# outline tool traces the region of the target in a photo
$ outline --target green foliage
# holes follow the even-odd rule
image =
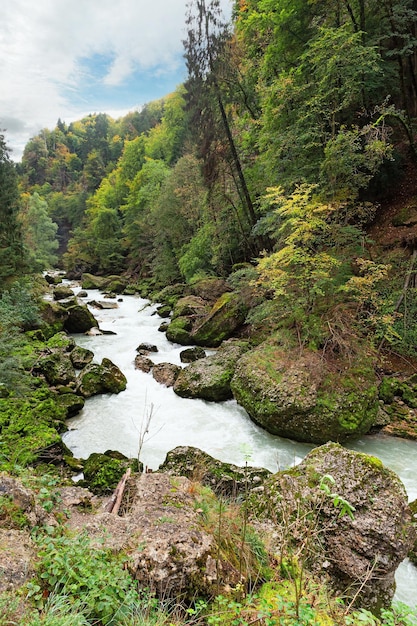
[[[49,215],[47,202],[41,198],[39,194],[35,192],[21,209],[19,215],[19,220],[22,226],[23,238],[24,244],[27,250],[28,261],[30,268],[34,271],[41,271],[54,266],[57,261],[56,253],[59,246],[57,238],[56,238],[58,227],[52,220]]]
[[[72,536],[59,531],[55,534],[40,534],[35,537],[38,553],[37,574],[36,581],[27,584],[29,596],[34,599],[39,608],[44,607],[49,594],[70,595],[73,599],[73,606],[88,617],[89,621],[100,620],[104,624],[114,623],[115,616],[122,616],[127,608],[139,599],[135,583],[124,567],[125,560],[113,555],[111,550],[96,542],[93,544],[86,533]]]

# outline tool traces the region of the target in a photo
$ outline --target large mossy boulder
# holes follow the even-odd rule
[[[336,368],[334,362],[329,366],[318,352],[294,350],[290,352],[270,341],[248,352],[239,360],[231,385],[232,392],[238,403],[246,409],[252,419],[270,433],[303,442],[322,443],[329,441],[342,441],[367,433],[375,421],[379,406],[376,379],[372,364],[364,358],[342,368]]]
[[[274,521],[275,530],[272,534],[276,554],[285,559],[295,552],[308,568],[328,580],[335,593],[360,606],[378,612],[381,608],[390,606],[395,589],[395,571],[412,546],[415,538],[415,532],[404,486],[396,474],[383,466],[382,462],[375,457],[345,449],[338,444],[329,443],[311,451],[301,464],[292,469],[275,474],[264,482],[262,492],[252,494],[250,510],[256,515]]]
[[[87,290],[92,289],[104,289],[109,282],[107,278],[102,276],[97,276],[87,273],[83,273],[82,278],[81,284],[83,289]]]
[[[218,347],[222,341],[230,337],[238,327],[242,325],[245,320],[247,311],[238,293],[228,292],[222,295],[215,303],[207,316],[193,328],[191,335],[193,343],[201,346],[214,347]]]
[[[85,402],[84,398],[74,393],[63,393],[58,395],[56,399],[57,404],[65,410],[66,414],[66,418],[70,418],[76,415],[83,409]]]
[[[224,293],[231,291],[231,287],[223,278],[215,277],[204,277],[192,283],[189,288],[194,295],[199,297],[212,303],[216,302]]]
[[[168,340],[174,343],[177,343],[184,346],[191,345],[193,342],[190,335],[192,327],[192,321],[187,317],[178,317],[170,323],[166,330],[166,336]]]
[[[220,461],[200,449],[188,446],[180,446],[168,452],[163,463],[157,470],[161,472],[176,476],[184,476],[192,480],[197,477],[202,484],[210,487],[216,494],[231,498],[246,495],[254,489],[258,490],[266,479],[271,476],[271,472],[264,468],[257,468],[246,465],[242,467]]]
[[[174,307],[172,314],[172,318],[173,320],[179,317],[189,317],[193,318],[200,317],[204,317],[210,311],[210,307],[207,301],[197,296],[192,295],[188,295],[183,297],[178,300]]]
[[[104,358],[101,364],[91,363],[81,371],[78,378],[79,384],[79,392],[86,398],[102,393],[119,393],[125,390],[127,385],[127,379],[121,371],[113,362],[108,359]]]
[[[48,338],[63,330],[68,316],[68,310],[59,303],[48,300],[43,300],[40,304],[40,311],[42,320],[41,329],[45,337]]]
[[[111,493],[115,488],[123,475],[129,467],[135,470],[138,468],[137,461],[129,459],[120,453],[115,451],[107,451],[104,453],[92,453],[84,463],[83,467],[84,479],[82,484],[86,486],[95,494],[102,495]]]
[[[65,299],[74,297],[74,291],[67,285],[62,284],[55,286],[53,290],[53,297],[55,301],[63,300]]]
[[[65,330],[70,333],[82,333],[86,332],[92,328],[98,328],[98,323],[94,316],[85,305],[74,304],[67,309],[68,316],[64,324]]]
[[[75,346],[73,350],[71,351],[70,355],[71,361],[75,369],[82,369],[88,365],[92,361],[94,357],[94,353],[90,350],[86,348],[79,346]]]
[[[183,368],[179,373],[174,385],[174,390],[177,395],[186,398],[198,398],[210,401],[223,401],[232,398],[232,393],[230,385],[235,369],[237,361],[247,349],[247,343],[235,340],[229,340],[222,345],[215,354],[196,361]]]
[[[76,380],[76,375],[69,354],[58,351],[53,353],[42,356],[39,358],[34,368],[35,372],[43,376],[49,385],[53,386],[62,385],[67,386],[72,384],[75,388]]]

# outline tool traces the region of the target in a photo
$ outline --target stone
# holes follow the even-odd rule
[[[159,383],[163,384],[167,387],[172,387],[174,384],[181,370],[181,367],[170,363],[160,363],[153,366],[152,373],[153,378]]]
[[[157,351],[158,353],[158,349],[156,345],[144,342],[143,341],[136,349],[136,351],[142,354],[152,352],[156,353]]]
[[[92,361],[94,357],[94,353],[90,350],[86,348],[79,346],[75,346],[73,350],[72,350],[70,354],[70,358],[74,368],[78,369],[82,369]]]
[[[262,468],[257,468],[246,465],[242,467],[220,461],[200,449],[188,446],[180,446],[168,452],[163,463],[157,471],[179,476],[185,476],[191,480],[197,477],[202,484],[208,486],[218,495],[229,498],[234,498],[246,495],[254,489],[258,489],[271,474],[269,470]]]
[[[209,313],[198,325],[193,327],[191,338],[192,342],[201,346],[212,347],[216,347],[220,345],[222,341],[228,338],[242,325],[245,320],[247,311],[239,295],[238,293],[224,293],[215,303]]]
[[[182,363],[191,363],[198,360],[206,357],[206,353],[204,349],[198,346],[192,348],[188,348],[180,352],[180,359]]]
[[[67,309],[68,316],[64,324],[65,330],[70,333],[84,333],[94,327],[98,328],[98,322],[86,306],[77,304],[75,304]]]
[[[135,368],[140,370],[146,373],[150,372],[154,365],[153,361],[147,357],[143,355],[137,355],[134,362]]]
[[[74,297],[74,291],[69,287],[65,285],[58,285],[54,287],[53,292],[53,296],[54,300],[63,300],[72,297]]]
[[[179,299],[175,305],[172,314],[172,320],[181,317],[204,318],[209,312],[211,307],[209,305],[207,301],[197,296],[189,295]]]
[[[159,317],[163,318],[167,318],[170,316],[171,312],[172,309],[170,305],[159,305],[161,306],[157,307],[156,311]]]
[[[356,605],[378,612],[381,608],[390,606],[395,589],[395,571],[410,550],[415,538],[405,488],[396,474],[383,466],[382,462],[375,457],[345,449],[337,443],[329,443],[315,449],[295,468],[274,474],[264,482],[262,494],[251,494],[249,507],[253,514],[275,521],[276,533],[272,550],[279,554],[285,545],[293,544],[300,558],[305,560],[312,571],[319,575],[325,575],[334,592],[348,601],[354,599]],[[289,520],[292,532],[288,535]]]
[[[42,356],[40,356],[32,371],[38,374],[43,375],[48,384],[52,386],[63,385],[69,385],[76,382],[76,375],[69,354],[59,351]]]
[[[119,393],[126,389],[127,379],[118,367],[108,359],[103,359],[101,364],[91,363],[84,368],[80,373],[78,377],[79,387],[79,391],[81,395],[87,398],[100,393]]]
[[[66,418],[69,419],[77,414],[83,409],[85,402],[84,398],[74,393],[64,393],[58,395],[56,399],[57,404],[65,409],[66,413]]]
[[[192,328],[192,323],[190,319],[186,317],[178,317],[169,324],[166,331],[166,336],[169,341],[183,345],[189,345],[193,343],[191,337],[190,332]]]
[[[338,370],[328,367],[320,353],[306,350],[289,352],[273,341],[267,341],[242,356],[237,365],[231,384],[233,394],[238,403],[245,408],[252,419],[270,433],[304,442],[319,443],[330,441],[344,441],[368,432],[375,421],[379,408],[376,379],[372,363],[365,358],[352,363],[350,367]]]
[[[198,398],[210,401],[223,401],[232,398],[232,393],[230,384],[233,376],[236,364],[242,355],[247,349],[247,343],[234,340],[229,340],[223,344],[214,355],[203,358],[191,363],[181,370],[174,385],[174,392],[178,395],[185,398]]]

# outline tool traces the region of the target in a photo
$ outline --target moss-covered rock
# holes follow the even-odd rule
[[[83,273],[81,284],[83,289],[104,289],[108,281],[107,277],[97,276],[87,273]]]
[[[66,419],[74,416],[80,412],[83,409],[85,402],[84,398],[74,393],[64,393],[58,395],[56,399],[58,406],[62,407],[66,412]]]
[[[70,355],[71,361],[75,369],[82,369],[88,365],[92,361],[94,357],[94,353],[90,350],[86,348],[79,346],[75,346],[73,350],[71,351]]]
[[[170,323],[166,330],[166,336],[169,341],[183,345],[189,345],[193,343],[191,339],[190,333],[192,328],[192,323],[190,319],[186,317],[178,317]]]
[[[365,359],[339,370],[327,365],[319,353],[308,351],[288,352],[271,340],[245,354],[238,362],[231,386],[234,397],[247,411],[253,420],[271,433],[300,441],[315,443],[324,443],[328,441],[343,441],[367,432],[374,423],[379,408],[376,380],[372,364]]]
[[[207,316],[193,328],[191,335],[193,343],[201,346],[216,347],[220,345],[223,340],[229,338],[238,327],[242,325],[245,319],[247,311],[238,293],[224,293],[215,303]]]
[[[198,346],[193,347],[185,349],[180,352],[180,359],[182,363],[191,363],[206,357],[206,353],[204,349]]]
[[[53,292],[53,297],[55,301],[63,300],[69,298],[74,297],[74,292],[69,286],[65,285],[58,285],[54,287]]]
[[[84,479],[82,484],[86,486],[94,493],[100,495],[111,493],[116,487],[119,481],[128,468],[137,469],[137,462],[129,459],[118,452],[107,451],[103,454],[99,453],[92,453],[84,463],[83,467]]]
[[[76,375],[69,354],[61,351],[57,351],[40,357],[34,369],[40,375],[44,376],[49,385],[53,386],[60,385],[76,385]]]
[[[210,401],[222,401],[232,398],[232,393],[230,385],[234,372],[236,364],[239,359],[248,347],[246,343],[235,340],[229,340],[222,345],[215,354],[196,361],[187,366],[180,371],[174,385],[174,390],[177,395],[186,398],[199,398]]]
[[[78,304],[74,304],[67,309],[67,313],[68,315],[64,325],[65,330],[70,333],[83,333],[94,327],[98,329],[98,322],[86,306]]]
[[[96,363],[91,363],[81,371],[78,378],[79,386],[79,392],[86,398],[101,393],[119,393],[126,389],[127,379],[118,367],[111,361],[105,358],[100,365]]]
[[[58,404],[56,395],[51,393],[45,384],[39,381],[38,388],[34,388],[27,397],[14,397],[0,398],[0,419],[1,445],[0,466],[10,470],[16,465],[23,466],[35,462],[44,455],[44,451],[56,445],[61,446],[61,438],[59,433],[65,429],[66,409]]]
[[[172,314],[172,318],[173,320],[179,317],[201,318],[208,314],[210,307],[207,301],[197,296],[189,295],[179,299],[175,305]]]
[[[337,444],[329,443],[313,450],[296,468],[275,474],[265,481],[263,492],[251,494],[250,509],[254,515],[276,520],[275,550],[285,558],[293,548],[308,567],[321,575],[325,574],[337,594],[351,599],[355,596],[355,604],[378,611],[383,607],[389,607],[395,590],[394,572],[413,544],[415,532],[412,526],[405,488],[396,474],[385,467],[378,458],[346,449]]]
[[[184,476],[192,480],[197,478],[201,483],[208,486],[217,494],[228,497],[233,497],[246,494],[254,489],[258,489],[272,473],[266,469],[247,466],[242,467],[226,463],[214,458],[200,449],[188,446],[180,446],[168,452],[163,464],[159,467],[157,471],[179,476]]]
[[[45,337],[48,338],[63,330],[66,321],[68,317],[68,311],[61,304],[47,300],[45,300],[40,303],[40,311],[43,322],[41,329]]]
[[[195,281],[189,286],[191,293],[199,297],[212,303],[216,302],[224,293],[231,291],[231,288],[223,278],[215,277],[205,277]]]

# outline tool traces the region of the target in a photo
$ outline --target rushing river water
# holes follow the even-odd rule
[[[152,376],[135,369],[134,362],[137,346],[143,342],[157,345],[158,352],[150,355],[154,363],[168,362],[181,365],[179,354],[184,347],[169,342],[164,333],[157,331],[162,320],[155,314],[156,306],[148,306],[148,301],[132,296],[124,296],[117,309],[92,310],[102,329],[117,333],[95,336],[75,335],[76,343],[93,351],[97,362],[107,356],[123,371],[128,381],[127,390],[117,395],[105,394],[88,399],[83,410],[68,422],[69,431],[63,437],[66,444],[77,458],[87,458],[90,453],[116,449],[129,457],[137,457],[141,430],[148,416],[152,415],[149,431],[144,440],[140,460],[151,469],[156,469],[164,460],[167,452],[180,445],[194,446],[225,462],[243,466],[247,460],[250,465],[266,468],[274,472],[298,463],[315,446],[296,442],[269,434],[253,423],[245,411],[234,401],[216,403],[180,398],[171,389],[157,383]],[[417,498],[417,443],[402,439],[377,435],[364,437],[350,444],[349,448],[377,456],[401,477],[411,501]],[[413,607],[417,605],[417,570],[406,560],[397,571],[397,599]],[[97,291],[89,291],[85,301],[104,299]]]

